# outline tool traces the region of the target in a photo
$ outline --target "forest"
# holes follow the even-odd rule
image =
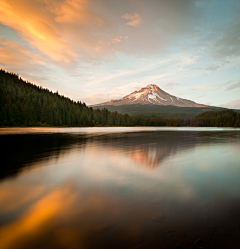
[[[84,102],[78,101],[74,101],[62,95],[57,92],[53,92],[49,90],[25,81],[16,74],[0,69],[0,127],[17,126],[56,126],[75,127],[98,126],[187,126],[228,127],[240,127],[240,113],[231,110],[213,111],[204,112],[192,118],[187,118],[183,119],[177,118],[146,117],[142,117],[125,114],[121,114],[117,112],[109,112],[106,108],[93,110],[93,108],[87,106]]]

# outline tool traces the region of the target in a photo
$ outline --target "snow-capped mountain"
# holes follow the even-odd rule
[[[162,105],[166,106],[169,105],[181,107],[206,107],[206,105],[196,103],[192,101],[185,99],[180,98],[169,94],[161,89],[156,85],[152,84],[150,84],[143,88],[138,91],[136,91],[120,99],[116,100],[112,100],[108,102],[101,103],[93,106],[104,106],[111,105],[115,106],[126,105],[138,104],[147,105]]]

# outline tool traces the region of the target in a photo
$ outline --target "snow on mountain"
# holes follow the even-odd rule
[[[156,85],[152,84],[150,84],[143,88],[138,91],[136,91],[122,98],[117,100],[113,100],[99,104],[93,106],[101,106],[112,105],[116,106],[123,105],[140,104],[145,105],[170,105],[182,107],[206,107],[206,105],[199,104],[189,100],[180,98],[169,94],[161,89]]]

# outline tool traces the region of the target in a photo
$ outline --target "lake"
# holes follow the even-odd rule
[[[240,248],[240,129],[199,128],[115,127],[95,128],[0,128],[0,141],[4,147],[1,152],[0,189],[0,249],[25,249],[34,248],[55,249],[102,248],[232,248]]]

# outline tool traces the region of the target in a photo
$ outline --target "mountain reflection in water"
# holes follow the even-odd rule
[[[203,248],[239,248],[240,216],[240,168],[239,164],[240,130],[224,131],[173,131],[154,131],[107,133],[82,133],[36,134],[1,135],[0,138],[5,147],[2,151],[2,160],[0,188],[0,249],[15,248]]]

